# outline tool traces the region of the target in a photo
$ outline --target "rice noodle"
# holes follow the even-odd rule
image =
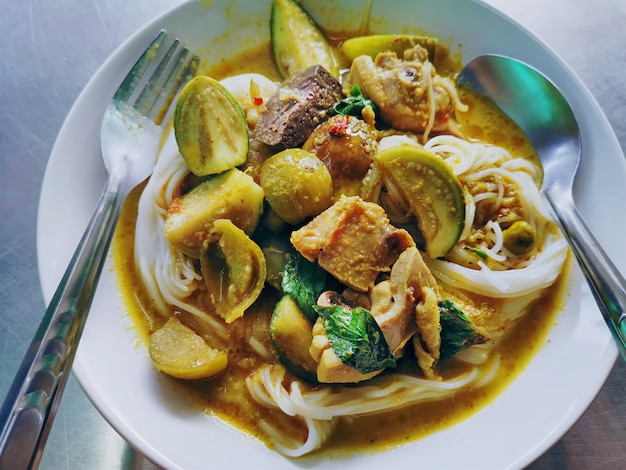
[[[424,259],[434,276],[441,281],[455,288],[494,298],[506,298],[526,295],[543,289],[550,286],[559,274],[567,254],[567,243],[561,237],[550,237],[547,245],[531,264],[521,269],[514,269],[502,271],[494,271],[483,265],[482,270],[471,269],[443,260]]]
[[[426,141],[431,131],[434,126],[436,114],[436,104],[435,95],[433,87],[433,81],[434,69],[429,61],[424,62],[422,70],[423,78],[426,82],[425,86],[427,89],[427,95],[429,110],[428,122],[424,130],[423,136],[423,140]]]
[[[279,409],[287,415],[299,417],[308,427],[308,438],[301,446],[297,446],[276,429],[272,433],[279,451],[290,456],[302,456],[318,447],[330,433],[339,417],[361,415],[389,411],[414,404],[443,398],[454,394],[460,389],[469,385],[484,386],[494,377],[499,367],[499,360],[495,359],[491,366],[481,371],[476,367],[448,381],[434,381],[403,374],[398,374],[376,377],[365,385],[354,387],[342,386],[313,388],[297,380],[285,385],[285,368],[279,365],[265,366],[246,379],[246,385],[254,400],[267,406]],[[266,426],[266,431],[271,432]]]
[[[144,285],[158,310],[166,318],[173,313],[171,306],[188,312],[197,317],[217,334],[223,337],[227,335],[226,327],[206,312],[186,300],[197,288],[202,278],[193,265],[193,260],[171,246],[164,236],[163,231],[167,211],[173,201],[179,194],[179,189],[182,181],[189,171],[176,146],[175,140],[171,137],[165,143],[157,161],[152,175],[148,181],[139,201],[135,238],[135,262]]]
[[[250,392],[257,401],[277,407],[290,416],[299,416],[322,420],[328,420],[341,416],[352,416],[392,410],[397,408],[446,396],[476,380],[479,375],[479,370],[474,368],[452,379],[443,381],[435,381],[404,374],[395,374],[376,377],[364,385],[358,387],[342,386],[313,388],[297,380],[292,382],[288,389],[285,385],[284,377],[285,369],[281,366],[267,366],[263,367],[247,379],[247,385]]]

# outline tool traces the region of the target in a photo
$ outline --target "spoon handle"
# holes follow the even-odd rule
[[[111,175],[104,190],[97,207],[57,289],[18,370],[0,411],[0,469],[37,468],[62,394],[69,375],[76,350],[95,291],[121,206],[124,199],[119,178]]]
[[[563,231],[586,278],[600,310],[611,332],[623,359],[626,360],[626,281],[595,238],[583,220],[576,208],[571,196],[566,197],[548,189],[546,193],[547,198],[557,217]]]

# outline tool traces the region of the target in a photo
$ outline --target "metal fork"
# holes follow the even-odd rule
[[[163,30],[152,42],[123,81],[106,110],[101,129],[102,156],[108,176],[100,201],[54,295],[10,388],[0,412],[0,469],[21,469],[37,467],[75,356],[76,348],[85,324],[123,201],[132,189],[152,173],[162,131],[160,127],[179,89],[196,73],[200,59]]]

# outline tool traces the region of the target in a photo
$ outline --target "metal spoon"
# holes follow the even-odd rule
[[[596,301],[622,356],[626,361],[626,281],[601,247],[576,209],[572,194],[572,186],[581,155],[581,143],[579,130],[574,114],[566,100],[557,88],[541,73],[529,66],[514,59],[493,55],[484,55],[475,58],[468,62],[459,75],[458,82],[459,86],[469,86],[477,92],[488,97],[523,130],[537,151],[544,168],[544,177],[542,192],[551,206],[595,297]]]

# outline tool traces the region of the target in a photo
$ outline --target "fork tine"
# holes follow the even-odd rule
[[[146,85],[141,92],[134,106],[138,110],[144,115],[148,115],[156,99],[161,91],[159,84],[164,74],[165,70],[168,66],[176,50],[180,44],[180,42],[176,37],[154,71],[150,77]],[[183,49],[181,53],[186,54],[186,49]]]
[[[155,38],[137,61],[119,87],[113,98],[115,100],[126,101],[131,97],[139,82],[145,73],[167,36],[166,31],[161,31]]]
[[[113,99],[118,105],[131,106],[139,113],[154,121],[157,126],[161,125],[169,110],[171,104],[180,88],[186,84],[196,73],[200,60],[197,55],[190,56],[189,48],[182,46],[180,39],[168,35],[167,31],[161,31],[151,43],[132,68],[114,95]]]
[[[169,108],[171,103],[179,89],[196,73],[200,57],[195,56],[188,58],[190,51],[185,47],[180,48],[180,41],[176,38],[162,59],[139,96],[134,106],[140,113],[153,119],[156,124],[160,125]]]
[[[184,56],[182,53],[180,59],[170,74],[162,88],[162,93],[159,94],[151,110],[151,114],[156,125],[160,125],[166,116],[171,104],[178,92],[189,80],[195,76],[199,65],[200,59],[196,54],[186,63],[185,62],[189,51],[186,50]]]

